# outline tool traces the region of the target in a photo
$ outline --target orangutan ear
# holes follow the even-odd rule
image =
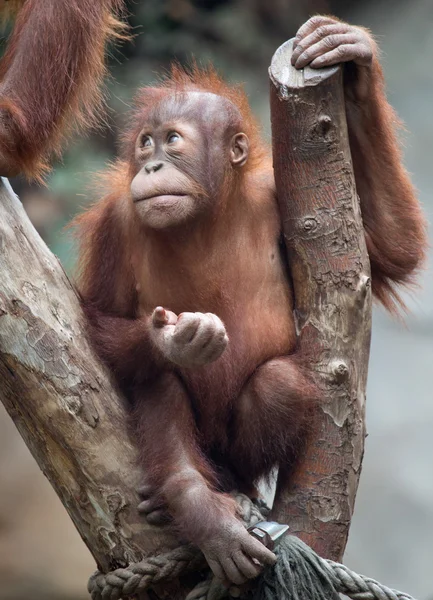
[[[249,141],[247,135],[243,133],[239,133],[234,135],[231,141],[230,148],[230,160],[231,164],[235,167],[241,167],[245,165],[247,161],[249,153]]]

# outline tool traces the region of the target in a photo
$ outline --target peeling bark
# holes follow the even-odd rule
[[[361,468],[365,435],[364,412],[371,325],[371,297],[370,270],[348,141],[341,67],[314,70],[308,67],[298,71],[291,66],[292,40],[282,45],[274,55],[270,69],[271,89],[271,110],[274,169],[288,259],[295,292],[295,316],[299,338],[299,350],[324,396],[304,455],[289,479],[284,472],[280,474],[273,514],[275,519],[289,524],[292,531],[325,557],[340,561],[345,549]]]
[[[56,258],[48,249],[31,224],[20,202],[5,179],[0,187],[0,398],[39,465],[56,491],[102,572],[124,566],[145,556],[176,546],[178,541],[166,531],[149,525],[136,511],[139,499],[135,491],[140,483],[140,474],[135,464],[135,452],[128,438],[122,401],[110,380],[110,375],[90,349],[85,335],[84,320],[77,294]]]

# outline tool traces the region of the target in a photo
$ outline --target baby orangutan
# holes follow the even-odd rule
[[[258,575],[262,565],[274,563],[275,555],[247,533],[236,515],[236,504],[228,493],[233,488],[254,497],[256,483],[276,465],[293,463],[300,450],[311,406],[319,397],[297,354],[292,292],[280,250],[281,229],[271,160],[242,90],[224,84],[212,70],[187,72],[175,67],[165,83],[139,91],[130,126],[123,137],[123,156],[106,175],[107,195],[78,219],[81,242],[81,291],[94,347],[113,372],[131,405],[131,419],[145,479],[143,510],[152,523],[170,515],[183,537],[200,546],[216,576],[237,584]],[[423,259],[426,242],[423,217],[401,159],[394,131],[395,115],[386,100],[375,44],[367,32],[329,17],[313,17],[298,32],[293,60],[296,67],[323,66],[348,61],[345,85],[351,148],[371,262],[374,295],[390,309],[397,298],[394,284],[406,284]]]

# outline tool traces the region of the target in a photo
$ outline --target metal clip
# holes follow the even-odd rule
[[[279,543],[284,535],[288,532],[289,526],[287,525],[269,521],[262,521],[248,528],[248,532],[262,543],[272,552]]]

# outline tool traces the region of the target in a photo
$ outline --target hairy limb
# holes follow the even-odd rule
[[[84,308],[90,328],[90,336],[94,347],[99,356],[109,367],[115,375],[120,384],[146,381],[157,377],[163,368],[168,369],[169,365],[152,340],[152,317],[146,317],[135,319],[131,319],[106,315],[90,305],[85,305]]]
[[[319,396],[318,391],[304,373],[295,356],[289,356],[270,360],[257,369],[245,386],[236,403],[232,434],[231,460],[234,465],[238,464],[242,466],[242,472],[247,473],[252,481],[268,473],[278,463],[288,467],[296,458],[302,448],[303,439],[312,416],[312,409]]]
[[[135,407],[131,419],[136,432],[139,451],[147,486],[157,490],[159,498],[167,507],[182,535],[200,547],[215,575],[224,580],[239,584],[259,574],[261,567],[253,561],[263,564],[272,564],[276,557],[259,542],[250,536],[236,516],[236,505],[231,497],[216,491],[217,479],[210,465],[199,449],[196,428],[189,398],[179,378],[173,373],[166,373],[153,383],[135,391],[134,398]]]
[[[368,252],[370,259],[374,295],[391,311],[403,304],[394,284],[411,284],[417,271],[424,263],[427,246],[426,223],[416,192],[404,165],[397,132],[400,123],[396,114],[387,101],[382,71],[376,55],[369,70],[355,69],[347,74],[346,95],[346,110],[350,145],[357,188],[360,199]],[[368,94],[359,100],[359,86],[368,88]]]
[[[427,243],[425,220],[413,186],[403,163],[397,132],[400,123],[393,109],[387,102],[383,75],[379,61],[379,51],[373,38],[367,30],[346,24],[332,17],[317,16],[310,19],[297,33],[292,62],[299,69],[309,64],[312,68],[328,66],[341,62],[346,62],[345,78],[346,110],[352,159],[365,229],[367,246],[370,257],[374,292],[377,298],[390,310],[395,310],[395,304],[403,304],[393,285],[411,283],[413,274],[422,264],[425,258]]]
[[[47,162],[52,152],[58,152],[64,134],[77,122],[84,124],[93,123],[95,115],[101,108],[100,84],[105,71],[104,56],[107,40],[120,35],[122,27],[113,14],[123,6],[122,0],[27,0],[20,11],[0,67],[0,175],[12,176],[23,170],[28,176],[39,177],[47,168]]]
[[[179,316],[159,306],[153,311],[152,315],[134,319],[107,315],[96,308],[90,303],[85,303],[84,308],[90,328],[90,334],[94,348],[103,361],[108,365],[120,382],[138,382],[153,379],[158,376],[162,368],[168,370],[178,365],[191,367],[197,365],[207,364],[217,359],[225,349],[228,339],[223,324],[215,315],[198,313],[184,313]]]

